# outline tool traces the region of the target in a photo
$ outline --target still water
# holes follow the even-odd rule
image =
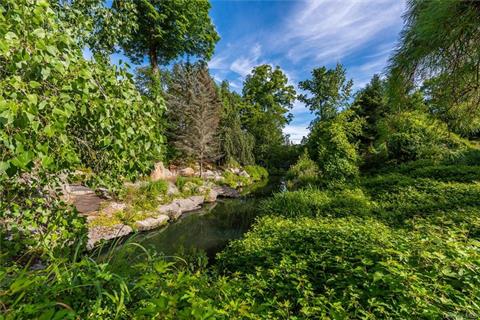
[[[209,260],[213,260],[217,252],[221,251],[231,240],[241,238],[244,233],[249,230],[259,212],[258,207],[261,201],[273,193],[281,190],[282,184],[279,178],[272,177],[267,181],[251,186],[248,190],[244,190],[245,195],[237,199],[225,199],[219,198],[216,203],[205,205],[202,209],[186,213],[177,221],[161,229],[139,234],[130,240],[153,252],[168,256],[182,256],[186,253],[197,252],[205,252]]]

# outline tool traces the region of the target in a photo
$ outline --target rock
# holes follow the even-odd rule
[[[215,186],[212,190],[218,193],[216,194],[219,196],[220,196],[232,198],[237,198],[241,196],[239,192],[235,189],[231,188],[227,186]]]
[[[192,196],[185,199],[176,199],[171,204],[163,205],[158,208],[158,212],[162,214],[167,214],[172,220],[176,220],[180,217],[182,213],[199,209],[201,204],[205,201],[203,196]]]
[[[215,202],[217,199],[218,193],[214,190],[213,189],[209,189],[205,196],[205,202],[210,202],[208,203]]]
[[[172,203],[160,206],[157,211],[162,214],[165,214],[169,216],[171,220],[176,220],[181,216],[182,212],[180,209],[179,205],[174,201]]]
[[[207,180],[211,180],[218,181],[222,179],[222,177],[221,172],[217,171],[207,170],[202,174],[202,178]]]
[[[168,185],[167,194],[168,195],[178,194],[179,192],[179,191],[176,185],[172,181],[168,181]]]
[[[169,169],[165,168],[162,162],[159,162],[155,164],[154,169],[151,174],[150,177],[152,181],[165,180],[166,180],[173,177],[174,175]]]
[[[144,220],[138,221],[135,222],[135,227],[140,231],[145,231],[157,228],[164,225],[168,223],[169,217],[166,215],[158,215],[160,216],[148,218]]]
[[[64,195],[64,199],[75,206],[79,213],[86,214],[91,212],[98,211],[103,200],[95,194],[95,192],[89,188],[79,185],[66,185],[65,190],[66,194]]]
[[[126,206],[126,204],[125,203],[113,202],[109,202],[106,207],[101,210],[102,213],[106,215],[112,215],[120,211],[121,211],[125,210]]]
[[[250,178],[250,175],[244,170],[243,170],[239,172],[238,175],[243,177]]]
[[[179,169],[179,174],[180,176],[191,177],[195,175],[195,171],[194,169],[190,167],[187,167],[180,170]]]
[[[118,224],[113,226],[100,226],[94,227],[89,229],[88,235],[87,248],[89,250],[93,249],[96,243],[97,243],[101,240],[110,240],[119,237],[125,236],[133,232],[133,229],[129,226],[122,224]]]

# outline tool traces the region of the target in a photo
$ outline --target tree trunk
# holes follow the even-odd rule
[[[151,47],[149,51],[149,56],[151,68],[154,75],[157,75],[159,72],[158,62],[158,58],[157,49],[153,47]]]

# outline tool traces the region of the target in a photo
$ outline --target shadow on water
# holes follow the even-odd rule
[[[282,184],[280,178],[275,176],[266,181],[256,184],[243,191],[243,197],[236,199],[220,199],[215,203],[206,205],[201,209],[184,214],[178,221],[158,230],[137,234],[131,241],[139,244],[148,250],[160,255],[171,256],[178,256],[195,255],[204,251],[210,263],[213,261],[217,252],[221,251],[231,240],[241,238],[244,233],[249,230],[259,212],[258,206],[262,199],[281,189]],[[134,251],[140,250],[132,248],[125,250],[119,249],[128,261],[141,259],[135,257]]]

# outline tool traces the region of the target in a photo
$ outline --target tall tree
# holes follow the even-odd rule
[[[220,139],[222,154],[225,162],[236,161],[242,165],[246,165],[254,163],[253,146],[254,148],[254,138],[244,127],[241,120],[241,113],[244,108],[245,103],[240,95],[230,90],[229,84],[227,81],[223,81],[219,87],[219,92],[222,102],[222,108],[220,124]]]
[[[480,130],[480,2],[467,0],[459,1],[420,1],[408,0],[408,7],[405,17],[405,26],[402,32],[400,46],[391,61],[390,67],[389,88],[393,102],[399,109],[403,109],[405,98],[421,84],[426,85],[428,94],[431,98],[432,113],[449,123],[450,127],[459,132],[466,133]]]
[[[202,174],[205,162],[213,161],[219,158],[218,131],[218,126],[220,117],[221,103],[217,93],[217,89],[215,84],[209,73],[205,63],[200,62],[195,64],[176,64],[173,69],[171,82],[167,94],[168,117],[172,124],[170,131],[170,136],[176,148],[188,157],[198,161],[200,168],[200,174]]]
[[[251,73],[245,80],[243,90],[243,96],[246,103],[245,107],[242,111],[242,120],[248,132],[252,133],[255,139],[254,153],[257,160],[267,162],[271,155],[269,151],[276,146],[281,145],[284,141],[282,130],[291,120],[292,116],[289,112],[291,110],[296,94],[294,87],[288,84],[288,80],[286,76],[279,67],[273,68],[269,65],[262,65],[254,68]]]
[[[385,85],[385,81],[381,79],[379,75],[375,74],[369,83],[355,95],[355,99],[352,105],[352,108],[358,116],[365,119],[365,124],[362,135],[362,149],[366,148],[372,144],[377,135],[377,128],[376,128],[378,120],[386,114],[387,110],[387,99]]]
[[[138,26],[130,37],[122,45],[128,57],[137,63],[143,62],[145,56],[148,56],[150,64],[154,73],[158,72],[158,66],[165,64],[183,55],[197,56],[203,59],[209,59],[213,53],[215,45],[219,37],[209,16],[210,4],[208,0],[139,0],[135,2],[137,15],[136,19]],[[114,0],[118,7],[128,0]]]
[[[340,111],[347,106],[350,97],[353,84],[352,80],[346,80],[346,70],[341,64],[337,64],[335,69],[328,69],[325,67],[315,68],[312,72],[312,78],[299,82],[299,88],[309,92],[309,94],[303,94],[299,95],[299,100],[305,103],[312,113],[316,115],[315,121],[325,120],[333,118]]]

